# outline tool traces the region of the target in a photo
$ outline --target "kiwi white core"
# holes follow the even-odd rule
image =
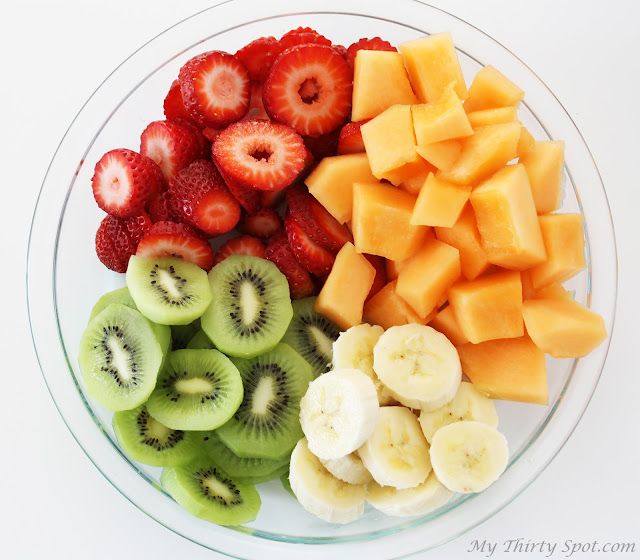
[[[177,279],[169,272],[163,268],[159,268],[158,271],[157,282],[164,288],[171,298],[178,299],[182,298],[182,294],[177,285]]]
[[[252,401],[251,412],[254,414],[258,414],[263,415],[268,413],[270,403],[275,399],[276,395],[274,389],[274,380],[269,376],[264,376],[259,380],[252,397]]]
[[[112,366],[118,371],[118,376],[122,382],[127,383],[132,380],[132,372],[130,368],[130,353],[125,348],[125,344],[122,339],[115,336],[111,336],[107,339],[106,343],[112,355]]]
[[[309,331],[311,336],[315,342],[318,350],[321,353],[325,356],[332,356],[332,348],[333,342],[322,330],[317,327],[313,325],[309,327]]]
[[[225,502],[231,502],[235,497],[229,489],[227,485],[218,480],[215,476],[210,476],[202,481],[203,486],[205,486],[209,491],[210,495],[214,496],[218,496],[222,498]]]
[[[165,442],[170,434],[171,434],[172,430],[167,427],[154,419],[149,415],[147,420],[146,429],[146,437],[154,438],[161,442]]]
[[[259,310],[261,305],[261,301],[254,285],[250,282],[243,282],[240,287],[240,296],[242,316],[242,324],[249,325],[253,324],[259,314]]]
[[[211,382],[205,379],[197,377],[177,380],[174,387],[179,393],[196,395],[194,394],[206,394],[211,393],[214,388]]]

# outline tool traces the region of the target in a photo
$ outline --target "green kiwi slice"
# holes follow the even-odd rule
[[[122,304],[110,304],[93,318],[86,327],[80,342],[79,364],[88,393],[105,407],[113,411],[133,409],[146,401],[153,390],[163,359],[163,354],[156,336],[148,320],[143,317],[141,313]]]
[[[256,476],[238,477],[237,479],[239,482],[257,485],[266,482],[277,479],[279,479],[282,475],[287,473],[289,469],[289,463],[283,465],[271,473],[264,475]]]
[[[172,429],[159,422],[150,415],[146,407],[143,405],[132,410],[116,412],[113,417],[112,424],[118,441],[123,449],[132,459],[148,465],[157,466],[178,466],[189,462],[198,455],[202,446],[198,433]]]
[[[202,315],[211,301],[211,293],[206,272],[194,264],[177,258],[167,257],[152,259],[142,258],[134,255],[130,258],[126,275],[127,287],[137,307],[143,315],[154,322],[166,325],[184,325],[190,323]]]
[[[302,435],[299,419],[300,401],[313,377],[311,367],[302,357],[286,344],[279,344],[272,350],[262,355],[249,360],[235,359],[234,362],[240,372],[244,388],[244,397],[241,404],[231,419],[215,431],[221,440],[232,452],[241,457],[258,457],[278,460],[286,456],[293,448]]]
[[[288,469],[285,473],[280,476],[280,480],[283,487],[288,494],[295,498],[296,497],[291,487],[290,481],[289,478],[289,471]]]
[[[185,349],[193,336],[200,330],[200,320],[196,319],[194,322],[184,325],[173,325],[170,327],[172,339],[172,350]]]
[[[194,334],[194,335],[188,342],[186,347],[189,349],[213,349],[215,348],[213,344],[209,338],[203,330],[200,330]]]
[[[205,312],[201,319],[202,327],[216,347],[226,354],[234,357],[251,358],[269,350],[277,344],[285,333],[293,314],[287,280],[274,264],[267,260],[252,256],[234,255],[224,260],[210,271],[209,278],[213,302]]]
[[[224,424],[234,413],[242,401],[243,395],[243,387],[240,375],[235,365],[225,356],[216,350],[186,349],[169,353],[164,367],[158,378],[156,386],[147,403],[147,407],[151,415],[161,423],[175,430],[212,430]]]
[[[332,359],[332,344],[339,336],[340,330],[336,325],[315,311],[314,306],[316,300],[315,296],[297,300],[292,303],[294,316],[281,342],[287,343],[303,357],[312,366],[315,377],[330,370]]]
[[[200,518],[221,525],[238,525],[249,522],[255,519],[260,508],[261,500],[255,486],[240,481],[233,478],[226,473],[211,459],[207,457],[202,457],[182,466],[164,469],[161,476],[161,485],[170,496],[187,511]]]

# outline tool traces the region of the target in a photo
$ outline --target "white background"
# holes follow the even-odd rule
[[[0,420],[0,557],[10,560],[40,558],[91,559],[136,558],[208,560],[221,557],[184,540],[152,521],[117,493],[95,469],[67,431],[46,390],[31,348],[25,304],[24,271],[28,229],[35,199],[49,159],[72,117],[102,79],[139,45],[178,20],[209,5],[212,0],[144,0],[94,0],[36,1],[4,2],[0,23],[0,229],[0,253],[6,265],[2,275],[3,300]],[[526,61],[557,94],[581,129],[597,161],[610,198],[618,239],[620,282],[617,326],[606,368],[592,402],[572,438],[547,470],[512,504],[473,531],[433,553],[417,555],[420,559],[482,557],[466,551],[473,539],[593,540],[636,540],[636,553],[640,556],[640,406],[640,371],[637,360],[640,275],[639,193],[638,164],[640,153],[640,62],[639,3],[635,1],[572,2],[568,0],[502,1],[433,0],[434,4],[456,14],[492,35]],[[496,553],[493,558],[515,556]]]

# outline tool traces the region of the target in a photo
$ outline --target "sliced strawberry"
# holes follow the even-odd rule
[[[347,59],[347,49],[345,46],[341,45],[333,45],[334,50],[340,54],[343,58]]]
[[[396,48],[388,42],[378,37],[372,38],[362,38],[350,45],[347,49],[347,59],[352,68],[354,65],[356,55],[359,50],[366,50],[389,51],[397,52]]]
[[[228,177],[223,177],[229,190],[238,202],[247,212],[252,213],[258,211],[261,207],[261,192],[249,186],[246,186]]]
[[[368,295],[367,300],[374,296],[377,293],[386,285],[387,281],[385,259],[376,255],[362,254],[372,265],[376,270],[376,274],[372,286]]]
[[[265,110],[262,98],[262,94],[263,88],[262,83],[252,82],[251,89],[250,107],[247,113],[243,118],[243,120],[265,119],[269,120],[269,117]]]
[[[197,160],[179,172],[169,185],[169,191],[174,202],[174,206],[184,221],[208,235],[212,236],[225,233],[233,229],[240,219],[240,207],[238,203],[229,191],[223,179],[213,163],[207,160]]]
[[[263,82],[266,78],[271,67],[274,61],[284,48],[278,40],[274,37],[261,37],[253,41],[237,51],[235,55],[245,67],[248,71],[250,79],[255,82]]]
[[[232,255],[247,255],[265,258],[265,248],[263,243],[258,239],[249,235],[242,235],[244,236],[235,237],[230,239],[221,246],[216,256],[215,263],[217,264]]]
[[[202,129],[202,135],[208,140],[212,143],[214,142],[218,135],[221,131],[221,129],[219,129],[208,127],[206,127]]]
[[[351,234],[347,228],[339,223],[313,196],[308,193],[304,187],[298,185],[288,190],[286,194],[287,203],[292,216],[306,232],[313,242],[333,253],[337,253],[344,244],[353,240]]]
[[[360,128],[365,123],[370,119],[366,119],[361,121],[351,122],[344,125],[340,131],[337,148],[337,154],[344,154],[361,153],[365,152],[365,148]]]
[[[289,31],[282,36],[279,42],[282,50],[284,50],[298,45],[315,44],[330,46],[333,45],[331,41],[313,29],[308,27],[299,27]]]
[[[338,143],[338,137],[339,133],[337,130],[317,137],[304,137],[305,145],[315,159],[319,161],[325,157],[337,155],[336,154]]]
[[[282,229],[282,222],[279,215],[272,208],[263,208],[254,213],[246,215],[241,221],[239,226],[242,231],[260,238],[266,239],[274,235]]]
[[[285,276],[289,284],[291,296],[294,299],[306,297],[313,294],[315,289],[314,283],[310,275],[300,264],[295,257],[288,242],[287,235],[282,232],[271,238],[267,246],[265,254],[265,258],[273,262]]]
[[[210,155],[211,145],[211,141],[207,138],[204,135],[201,128],[195,123],[191,120],[182,119],[178,119],[174,121],[190,129],[198,141],[200,148],[197,159],[207,159]]]
[[[173,210],[174,206],[170,193],[167,191],[162,191],[151,198],[147,205],[147,212],[151,220],[155,223],[163,221],[174,221],[178,218]]]
[[[193,125],[189,125],[184,121],[156,121],[151,123],[146,127],[141,136],[141,153],[150,158],[158,164],[167,180],[173,179],[176,173],[187,166],[193,161],[201,157],[202,147],[202,141],[194,131]]]
[[[313,242],[304,230],[290,214],[285,219],[285,228],[289,244],[294,255],[299,263],[309,272],[318,276],[323,277],[329,274],[333,265],[335,259],[333,254]]]
[[[162,187],[161,178],[156,163],[143,155],[128,149],[115,149],[104,154],[95,166],[92,182],[93,195],[99,207],[111,215],[122,218],[137,215],[143,210],[151,195],[157,193]]]
[[[212,153],[215,162],[224,176],[243,185],[266,191],[281,190],[292,183],[303,169],[305,164],[305,148],[302,138],[293,130],[287,126],[262,120],[249,120],[235,123],[220,133],[213,144]]]
[[[220,51],[211,51],[197,56],[191,59],[180,69],[179,80],[184,104],[191,117],[202,126],[220,128],[238,120],[244,116],[249,108],[250,92],[250,80],[248,71],[240,61],[231,54]]]
[[[97,256],[106,267],[117,272],[126,272],[129,259],[135,253],[140,241],[151,227],[152,223],[148,216],[144,212],[138,215],[126,218],[118,218],[108,215],[102,221],[96,233],[95,243]]]
[[[182,98],[179,81],[178,80],[174,80],[164,100],[164,113],[166,118],[171,120],[178,119],[190,120],[191,116],[185,107]]]
[[[264,208],[272,208],[278,205],[283,199],[286,191],[282,190],[283,191],[264,191],[260,192],[260,206]]]
[[[352,92],[352,71],[343,57],[331,47],[317,44],[308,44],[294,47],[283,52],[275,62],[263,87],[263,100],[267,113],[275,120],[288,125],[304,136],[320,136],[336,129],[343,123],[350,113]]]

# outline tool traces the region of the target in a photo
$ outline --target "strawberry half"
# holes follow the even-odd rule
[[[285,219],[285,228],[289,244],[294,255],[299,263],[309,272],[318,276],[323,277],[329,274],[333,265],[335,258],[330,252],[315,244],[310,238],[305,231],[291,215],[287,215]]]
[[[376,255],[364,254],[363,255],[376,270],[376,274],[369,293],[366,299],[368,300],[381,290],[387,284],[386,266],[385,259]]]
[[[282,229],[282,222],[279,215],[272,208],[262,208],[256,212],[245,216],[241,221],[239,226],[242,231],[260,238],[266,239],[274,235]]]
[[[284,275],[287,279],[290,288],[291,298],[296,299],[306,297],[314,293],[315,287],[312,279],[308,272],[304,269],[296,259],[289,245],[286,233],[282,232],[271,238],[267,246],[265,254],[265,258],[273,262]]]
[[[278,205],[283,200],[286,191],[264,191],[260,192],[260,206],[264,208],[272,208]]]
[[[321,136],[338,128],[350,114],[352,93],[352,71],[345,59],[330,46],[315,44],[306,44],[293,47],[283,52],[275,62],[263,87],[263,100],[266,111],[273,119],[290,126],[304,136]]]
[[[252,82],[250,104],[248,112],[243,118],[243,120],[266,119],[268,121],[269,117],[265,110],[262,98],[262,94],[263,88],[262,83]]]
[[[265,248],[263,243],[258,239],[249,235],[244,235],[230,239],[221,246],[216,256],[215,263],[217,264],[232,255],[246,255],[255,256],[261,258],[265,258]]]
[[[365,123],[371,119],[360,120],[362,121],[350,122],[344,125],[340,131],[337,147],[337,153],[342,155],[344,154],[361,153],[365,152],[365,148],[360,128]]]
[[[249,108],[250,94],[250,80],[248,71],[240,61],[231,54],[220,51],[211,51],[194,57],[182,66],[179,73],[179,81],[184,104],[191,117],[202,126],[220,128],[238,120],[244,116]]]
[[[244,47],[237,51],[235,55],[245,67],[249,74],[250,79],[255,82],[263,82],[266,78],[271,67],[274,61],[284,48],[275,37],[261,37],[251,42]]]
[[[331,46],[332,42],[328,39],[313,29],[308,27],[299,27],[289,31],[282,36],[279,42],[282,50],[284,50],[298,45],[313,44],[317,44]]]
[[[354,66],[356,54],[360,50],[366,50],[389,51],[397,52],[396,48],[388,42],[378,37],[372,38],[362,38],[350,45],[347,49],[347,60],[352,67]]]
[[[243,185],[266,191],[282,190],[293,182],[304,168],[306,152],[302,138],[294,130],[287,126],[262,120],[248,120],[232,124],[217,136],[212,148],[213,159],[224,176]]]
[[[174,221],[176,218],[173,208],[174,208],[174,204],[168,191],[164,191],[157,194],[150,199],[147,205],[147,212],[153,223],[164,221]]]
[[[166,119],[181,119],[190,120],[191,117],[184,105],[182,98],[179,81],[178,80],[174,80],[164,100],[163,108]]]
[[[96,253],[100,261],[108,268],[117,272],[126,272],[129,259],[135,253],[140,241],[152,226],[151,220],[144,212],[138,215],[126,218],[118,218],[108,215],[102,221],[96,233],[95,241]]]
[[[259,210],[262,205],[260,197],[261,192],[249,186],[246,186],[225,176],[224,179],[230,192],[242,207],[249,213],[253,213]]]
[[[137,215],[143,210],[150,197],[161,190],[163,181],[156,163],[147,157],[131,150],[125,149],[114,149],[104,154],[96,164],[92,181],[92,188],[94,197],[99,207],[113,216],[122,218]]]
[[[325,157],[333,156],[336,154],[338,143],[338,130],[337,130],[324,135],[316,137],[310,137],[308,136],[304,138],[305,145],[317,162]]]
[[[213,163],[207,160],[197,160],[179,172],[169,185],[169,191],[174,202],[174,207],[184,221],[208,235],[213,236],[225,233],[233,229],[240,219],[240,207],[238,203],[228,190],[223,179]]]

